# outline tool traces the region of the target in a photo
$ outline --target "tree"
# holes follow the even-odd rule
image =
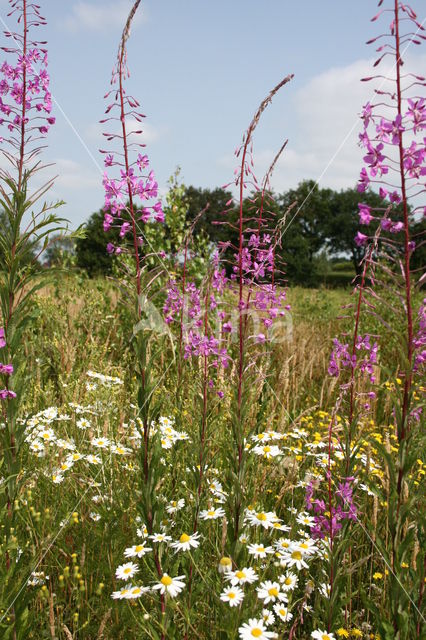
[[[74,238],[73,238],[58,235],[53,237],[43,255],[45,265],[49,267],[54,266],[64,268],[70,268],[75,266],[76,260],[75,247],[76,243]]]
[[[101,209],[91,215],[85,226],[86,237],[76,239],[76,263],[79,268],[86,270],[90,277],[98,275],[111,275],[115,257],[108,255],[106,247],[109,242],[116,243],[120,234],[118,229],[112,228],[106,233],[103,228],[104,211]]]
[[[364,203],[372,207],[379,207],[383,208],[383,201],[376,192],[368,191],[361,194],[356,189],[352,188],[333,193],[331,204],[332,215],[329,218],[326,225],[327,247],[332,256],[341,253],[350,256],[356,274],[360,273],[361,269],[360,265],[365,253],[365,247],[359,246],[355,243],[355,237],[358,231],[368,235],[368,227],[359,224],[359,203]]]
[[[286,264],[286,271],[290,282],[311,286],[317,282],[317,270],[315,257],[325,248],[327,237],[327,222],[332,214],[332,199],[333,191],[329,189],[322,189],[312,180],[301,182],[296,189],[292,189],[279,196],[282,217],[296,203],[289,213],[283,228],[282,248],[281,255]]]

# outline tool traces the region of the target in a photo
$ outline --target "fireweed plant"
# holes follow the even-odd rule
[[[17,21],[19,31],[4,31],[9,44],[1,49],[8,57],[1,63],[0,98],[1,125],[4,131],[0,149],[9,167],[0,170],[0,204],[3,210],[3,219],[0,237],[0,297],[1,303],[0,360],[2,425],[0,431],[3,482],[0,494],[0,509],[2,528],[0,575],[1,589],[1,610],[7,612],[7,619],[2,615],[0,625],[2,638],[21,638],[26,636],[29,623],[28,610],[29,594],[21,588],[27,577],[27,564],[32,562],[30,551],[38,541],[30,540],[22,550],[15,505],[25,485],[25,469],[23,465],[23,445],[24,425],[20,420],[31,375],[26,366],[24,334],[34,320],[34,295],[54,274],[41,270],[38,259],[49,244],[52,233],[67,234],[66,220],[57,216],[55,210],[61,203],[50,204],[43,200],[53,183],[53,179],[31,188],[43,166],[38,158],[45,145],[46,134],[55,122],[49,85],[48,61],[46,43],[31,39],[32,31],[46,24],[38,5],[27,1],[11,0],[9,18]]]
[[[248,439],[257,429],[256,419],[261,416],[249,415],[256,398],[248,391],[259,374],[255,354],[250,358],[247,353],[247,346],[254,341],[259,344],[267,342],[268,331],[277,317],[284,315],[285,291],[277,287],[273,280],[276,266],[274,249],[276,241],[275,231],[276,221],[269,216],[264,206],[267,177],[263,184],[263,189],[259,186],[253,170],[252,145],[254,132],[264,111],[271,102],[275,94],[292,79],[294,75],[288,75],[278,84],[272,90],[259,106],[244,136],[241,147],[235,152],[240,161],[240,166],[235,171],[235,182],[239,195],[238,239],[239,243],[235,250],[235,263],[232,269],[231,279],[235,282],[236,304],[238,314],[236,330],[238,338],[238,353],[236,359],[236,393],[231,406],[231,420],[233,439],[233,447],[229,449],[228,466],[229,474],[228,478],[232,523],[229,529],[229,536],[233,554],[238,554],[239,538],[244,517],[246,458],[245,446]],[[259,207],[255,206],[251,216],[245,216],[243,206],[245,192],[248,187],[261,195]],[[263,325],[265,329],[254,336],[249,335],[251,309],[264,313]],[[260,397],[265,383],[264,379],[261,383]]]
[[[424,279],[409,266],[413,254],[424,241],[422,237],[413,238],[410,229],[417,218],[426,212],[422,198],[425,194],[426,152],[424,133],[426,126],[426,102],[419,92],[426,85],[425,78],[405,70],[403,56],[407,46],[421,44],[425,39],[424,28],[411,7],[397,0],[386,8],[380,0],[380,12],[372,19],[388,18],[390,22],[388,31],[368,42],[381,44],[375,49],[380,55],[373,67],[392,61],[382,74],[362,79],[377,82],[373,100],[364,105],[361,115],[363,126],[359,144],[366,151],[357,190],[362,194],[373,184],[378,189],[384,205],[374,210],[361,201],[359,205],[360,224],[369,226],[376,222],[376,231],[371,234],[357,233],[355,243],[366,248],[362,278],[358,286],[353,337],[348,342],[335,340],[328,373],[340,379],[341,399],[347,408],[346,435],[331,434],[334,424],[330,423],[330,444],[341,448],[344,464],[343,477],[337,477],[338,470],[328,469],[329,525],[322,514],[328,503],[313,498],[312,485],[308,489],[307,497],[316,515],[317,526],[328,529],[332,549],[331,526],[337,509],[331,506],[331,494],[344,498],[348,517],[357,522],[357,510],[352,508],[357,463],[362,447],[364,421],[373,415],[373,409],[393,426],[392,441],[382,442],[375,438],[368,446],[380,452],[385,472],[382,482],[373,489],[387,507],[385,520],[372,528],[367,514],[359,513],[359,524],[370,539],[372,557],[380,556],[387,576],[387,586],[381,606],[374,605],[366,595],[363,604],[371,611],[382,639],[423,637],[424,619],[421,609],[424,586],[424,520],[418,516],[423,495],[414,481],[419,452],[425,444],[422,429],[424,422],[423,398],[417,392],[424,368],[424,304],[416,314],[415,303],[416,291]],[[379,345],[395,337],[399,346],[395,360],[395,375],[398,380],[393,404],[387,412],[380,408],[381,400]],[[361,323],[367,323],[366,313],[376,319],[376,327],[382,326],[381,335],[361,332]],[[350,583],[352,570],[348,567],[349,588],[347,592],[350,616],[353,596]],[[353,528],[346,528],[344,532],[348,538],[353,535]],[[331,569],[329,589],[333,589],[333,574]],[[372,275],[370,286],[366,285],[366,275]],[[346,543],[347,556],[350,560],[351,549]],[[392,450],[397,452],[396,461],[391,454]]]

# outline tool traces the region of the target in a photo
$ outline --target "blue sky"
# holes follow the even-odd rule
[[[389,19],[373,24],[369,20],[376,11],[376,0],[307,0],[298,3],[285,0],[180,0],[144,0],[141,5],[128,46],[130,77],[127,91],[139,100],[147,117],[144,124],[146,148],[162,191],[166,190],[168,177],[179,164],[184,184],[205,187],[220,186],[232,180],[235,161],[233,154],[259,103],[276,83],[290,72],[295,74],[294,80],[282,90],[264,115],[255,135],[255,162],[257,175],[261,178],[285,138],[289,138],[289,144],[275,172],[272,185],[278,192],[294,186],[304,178],[319,180],[321,185],[338,189],[354,186],[361,166],[361,155],[357,146],[358,114],[362,105],[371,95],[372,88],[360,82],[360,77],[370,74],[374,50],[364,44],[367,39],[379,33]],[[48,40],[51,80],[57,123],[49,133],[49,147],[43,159],[57,164],[48,171],[60,174],[51,197],[66,200],[62,212],[75,226],[103,205],[102,162],[98,149],[105,146],[98,121],[102,118],[105,105],[103,97],[107,90],[121,32],[132,0],[41,0],[42,10],[48,21],[42,37]],[[406,57],[411,68],[423,73],[426,67],[426,53],[409,50]],[[7,0],[0,0],[1,16],[9,27]],[[412,2],[422,21],[426,15],[425,2]]]

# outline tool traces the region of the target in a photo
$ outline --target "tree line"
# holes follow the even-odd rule
[[[269,215],[274,216],[275,223],[280,225],[282,236],[277,251],[277,256],[289,283],[307,286],[317,286],[322,283],[332,286],[348,285],[359,270],[365,247],[356,245],[355,238],[357,231],[369,234],[369,229],[360,225],[358,204],[362,202],[372,207],[383,207],[383,202],[377,194],[371,191],[361,194],[355,188],[338,191],[328,188],[321,188],[313,180],[305,180],[296,187],[281,194],[268,194],[264,205]],[[147,253],[161,252],[165,259],[177,258],[192,224],[194,241],[191,245],[193,257],[201,262],[212,248],[228,244],[228,253],[232,252],[237,240],[238,207],[228,207],[233,193],[221,188],[210,189],[179,185],[178,173],[172,177],[165,207],[166,221],[163,226],[146,224],[144,228]],[[109,275],[113,272],[115,259],[106,253],[107,242],[113,242],[118,230],[103,231],[103,210],[91,214],[86,225],[86,237],[77,239],[74,246],[64,246],[59,239],[46,252],[46,263],[53,264],[72,257],[74,264],[90,276]],[[253,209],[259,206],[260,194],[250,195],[243,202],[244,215],[249,218]],[[420,268],[425,263],[425,250],[423,245],[413,255],[414,268]],[[413,223],[413,233],[420,236],[425,230],[425,219]]]

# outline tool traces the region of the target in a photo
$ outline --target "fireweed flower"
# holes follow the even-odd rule
[[[104,126],[107,122],[109,131],[103,133],[106,139],[114,148],[99,150],[104,156],[105,171],[103,177],[103,184],[105,196],[103,229],[106,233],[112,226],[117,229],[121,247],[108,243],[107,251],[111,254],[118,254],[124,251],[132,251],[135,262],[137,296],[141,294],[141,275],[144,239],[143,225],[150,221],[164,222],[164,214],[159,196],[159,188],[153,171],[149,166],[148,156],[140,151],[145,145],[134,140],[142,134],[142,129],[135,129],[134,123],[142,123],[145,116],[140,110],[140,104],[134,97],[127,95],[123,83],[128,76],[126,44],[132,20],[138,5],[135,5],[131,12],[120,43],[116,64],[112,73],[111,84],[112,88],[104,98],[111,100],[105,110],[105,118],[100,121]],[[135,147],[139,149],[136,157],[131,158],[131,152]],[[142,313],[140,303],[138,303],[138,314]]]
[[[48,60],[47,51],[41,43],[30,40],[27,34],[21,34],[7,31],[4,35],[11,40],[11,46],[2,48],[13,60],[3,62],[0,66],[0,109],[2,122],[10,132],[10,136],[2,139],[2,143],[11,147],[10,151],[3,146],[2,151],[8,160],[19,169],[22,176],[22,167],[19,167],[20,138],[23,127],[27,136],[27,144],[44,137],[55,122],[55,117],[51,115],[52,107],[52,99],[49,87],[50,78],[47,70]],[[37,4],[26,2],[26,20],[33,26],[40,26],[46,24],[44,19],[41,15]],[[12,10],[9,15],[18,14],[21,21],[24,9],[23,2],[11,2]],[[39,153],[41,146],[35,149],[29,149],[24,153],[28,159]]]

